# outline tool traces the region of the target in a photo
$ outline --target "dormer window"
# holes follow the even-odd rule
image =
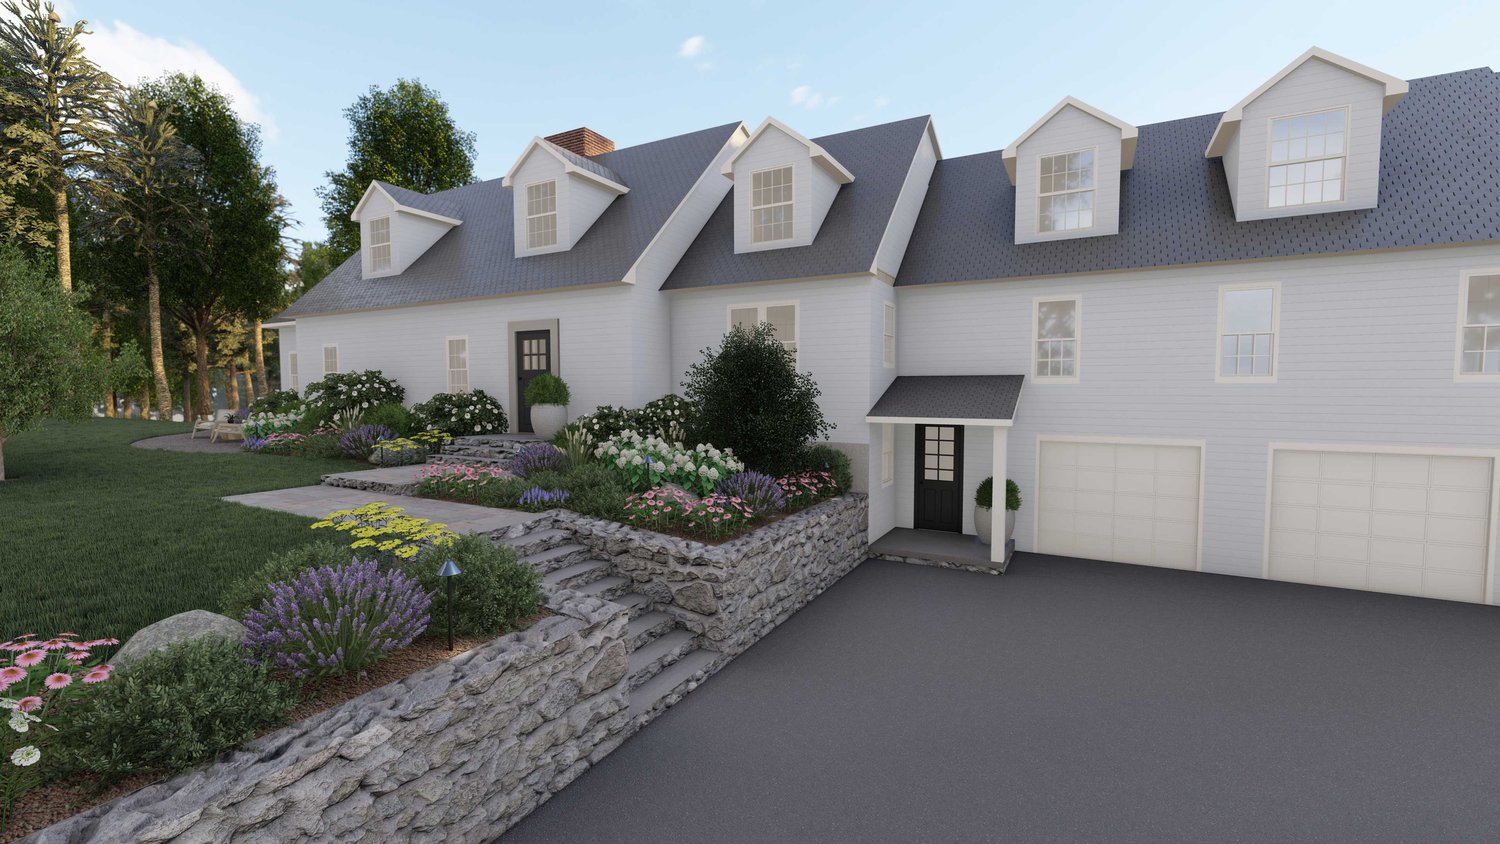
[[[527,210],[526,219],[528,248],[533,249],[555,245],[557,241],[557,226],[556,181],[549,180],[527,186]]]
[[[751,205],[753,242],[760,243],[793,238],[793,166],[785,166],[752,172],[752,201]]]
[[[1339,201],[1343,198],[1343,181],[1347,110],[1342,108],[1315,113],[1271,119],[1270,165],[1268,175],[1268,207],[1277,207]]]
[[[390,217],[379,217],[371,220],[369,226],[369,241],[370,259],[372,270],[376,272],[381,272],[389,270],[392,264],[391,252]]]
[[[1038,228],[1040,232],[1067,231],[1090,228],[1093,224],[1094,192],[1094,150],[1084,150],[1040,157]]]

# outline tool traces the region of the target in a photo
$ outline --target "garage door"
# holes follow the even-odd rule
[[[1042,553],[1186,569],[1197,569],[1202,455],[1202,446],[1146,444],[1123,441],[1090,442],[1044,440],[1040,443],[1036,550]]]
[[[1271,505],[1267,575],[1274,579],[1483,603],[1490,552],[1490,523],[1493,462],[1492,458],[1394,453],[1275,449],[1272,454]]]

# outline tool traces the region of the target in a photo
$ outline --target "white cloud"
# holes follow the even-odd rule
[[[790,91],[790,100],[792,104],[811,110],[823,107],[830,107],[837,104],[842,99],[838,96],[830,96],[816,91],[807,85],[798,85]]]
[[[683,41],[679,48],[677,55],[682,58],[686,58],[690,59],[695,58],[702,54],[706,46],[706,37],[702,35],[693,35]]]
[[[147,35],[118,20],[110,24],[89,24],[94,34],[84,37],[85,52],[94,62],[125,84],[133,84],[143,78],[154,78],[166,73],[196,74],[219,89],[230,100],[241,119],[260,125],[267,142],[274,142],[279,134],[274,120],[258,97],[249,91],[239,79],[205,49],[189,41],[174,42],[162,37]]]

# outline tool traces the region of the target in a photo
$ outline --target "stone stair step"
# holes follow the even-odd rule
[[[614,602],[630,609],[630,619],[636,619],[650,612],[654,600],[646,595],[638,593],[628,593],[614,599]]]
[[[524,536],[513,538],[496,538],[496,542],[501,542],[508,545],[520,555],[539,553],[565,544],[574,537],[569,531],[554,528],[537,531]]]
[[[696,638],[694,634],[684,629],[675,629],[647,643],[630,654],[628,667],[629,685],[631,689],[637,688],[675,662],[681,657],[696,648]]]
[[[654,611],[645,613],[630,620],[627,627],[627,637],[632,651],[638,650],[648,643],[662,636],[674,628],[676,623],[672,617],[660,611]]]
[[[588,547],[575,543],[570,543],[556,546],[521,556],[521,561],[541,571],[545,574],[570,564],[588,556],[592,553]]]
[[[701,682],[702,676],[712,671],[722,655],[714,650],[698,649],[686,654],[654,676],[632,689],[629,698],[629,715],[638,726],[642,726],[670,707],[695,688],[697,682]]]
[[[576,589],[593,582],[607,575],[610,570],[610,564],[605,560],[590,559],[552,570],[542,578],[542,585],[554,589],[561,588]]]
[[[624,593],[631,583],[628,579],[620,576],[607,576],[594,581],[576,589],[578,593],[607,600],[612,600]]]
[[[462,465],[466,464],[480,466],[498,466],[502,468],[508,468],[509,458],[488,457],[472,455],[461,455],[441,453],[429,456],[426,462],[430,464]]]

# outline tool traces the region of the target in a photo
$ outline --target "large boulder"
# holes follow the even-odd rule
[[[246,639],[247,629],[240,622],[226,616],[203,610],[192,610],[168,617],[143,628],[129,638],[112,661],[116,666],[123,667],[138,661],[149,653],[162,650],[176,644],[213,638],[219,638],[238,643]]]

